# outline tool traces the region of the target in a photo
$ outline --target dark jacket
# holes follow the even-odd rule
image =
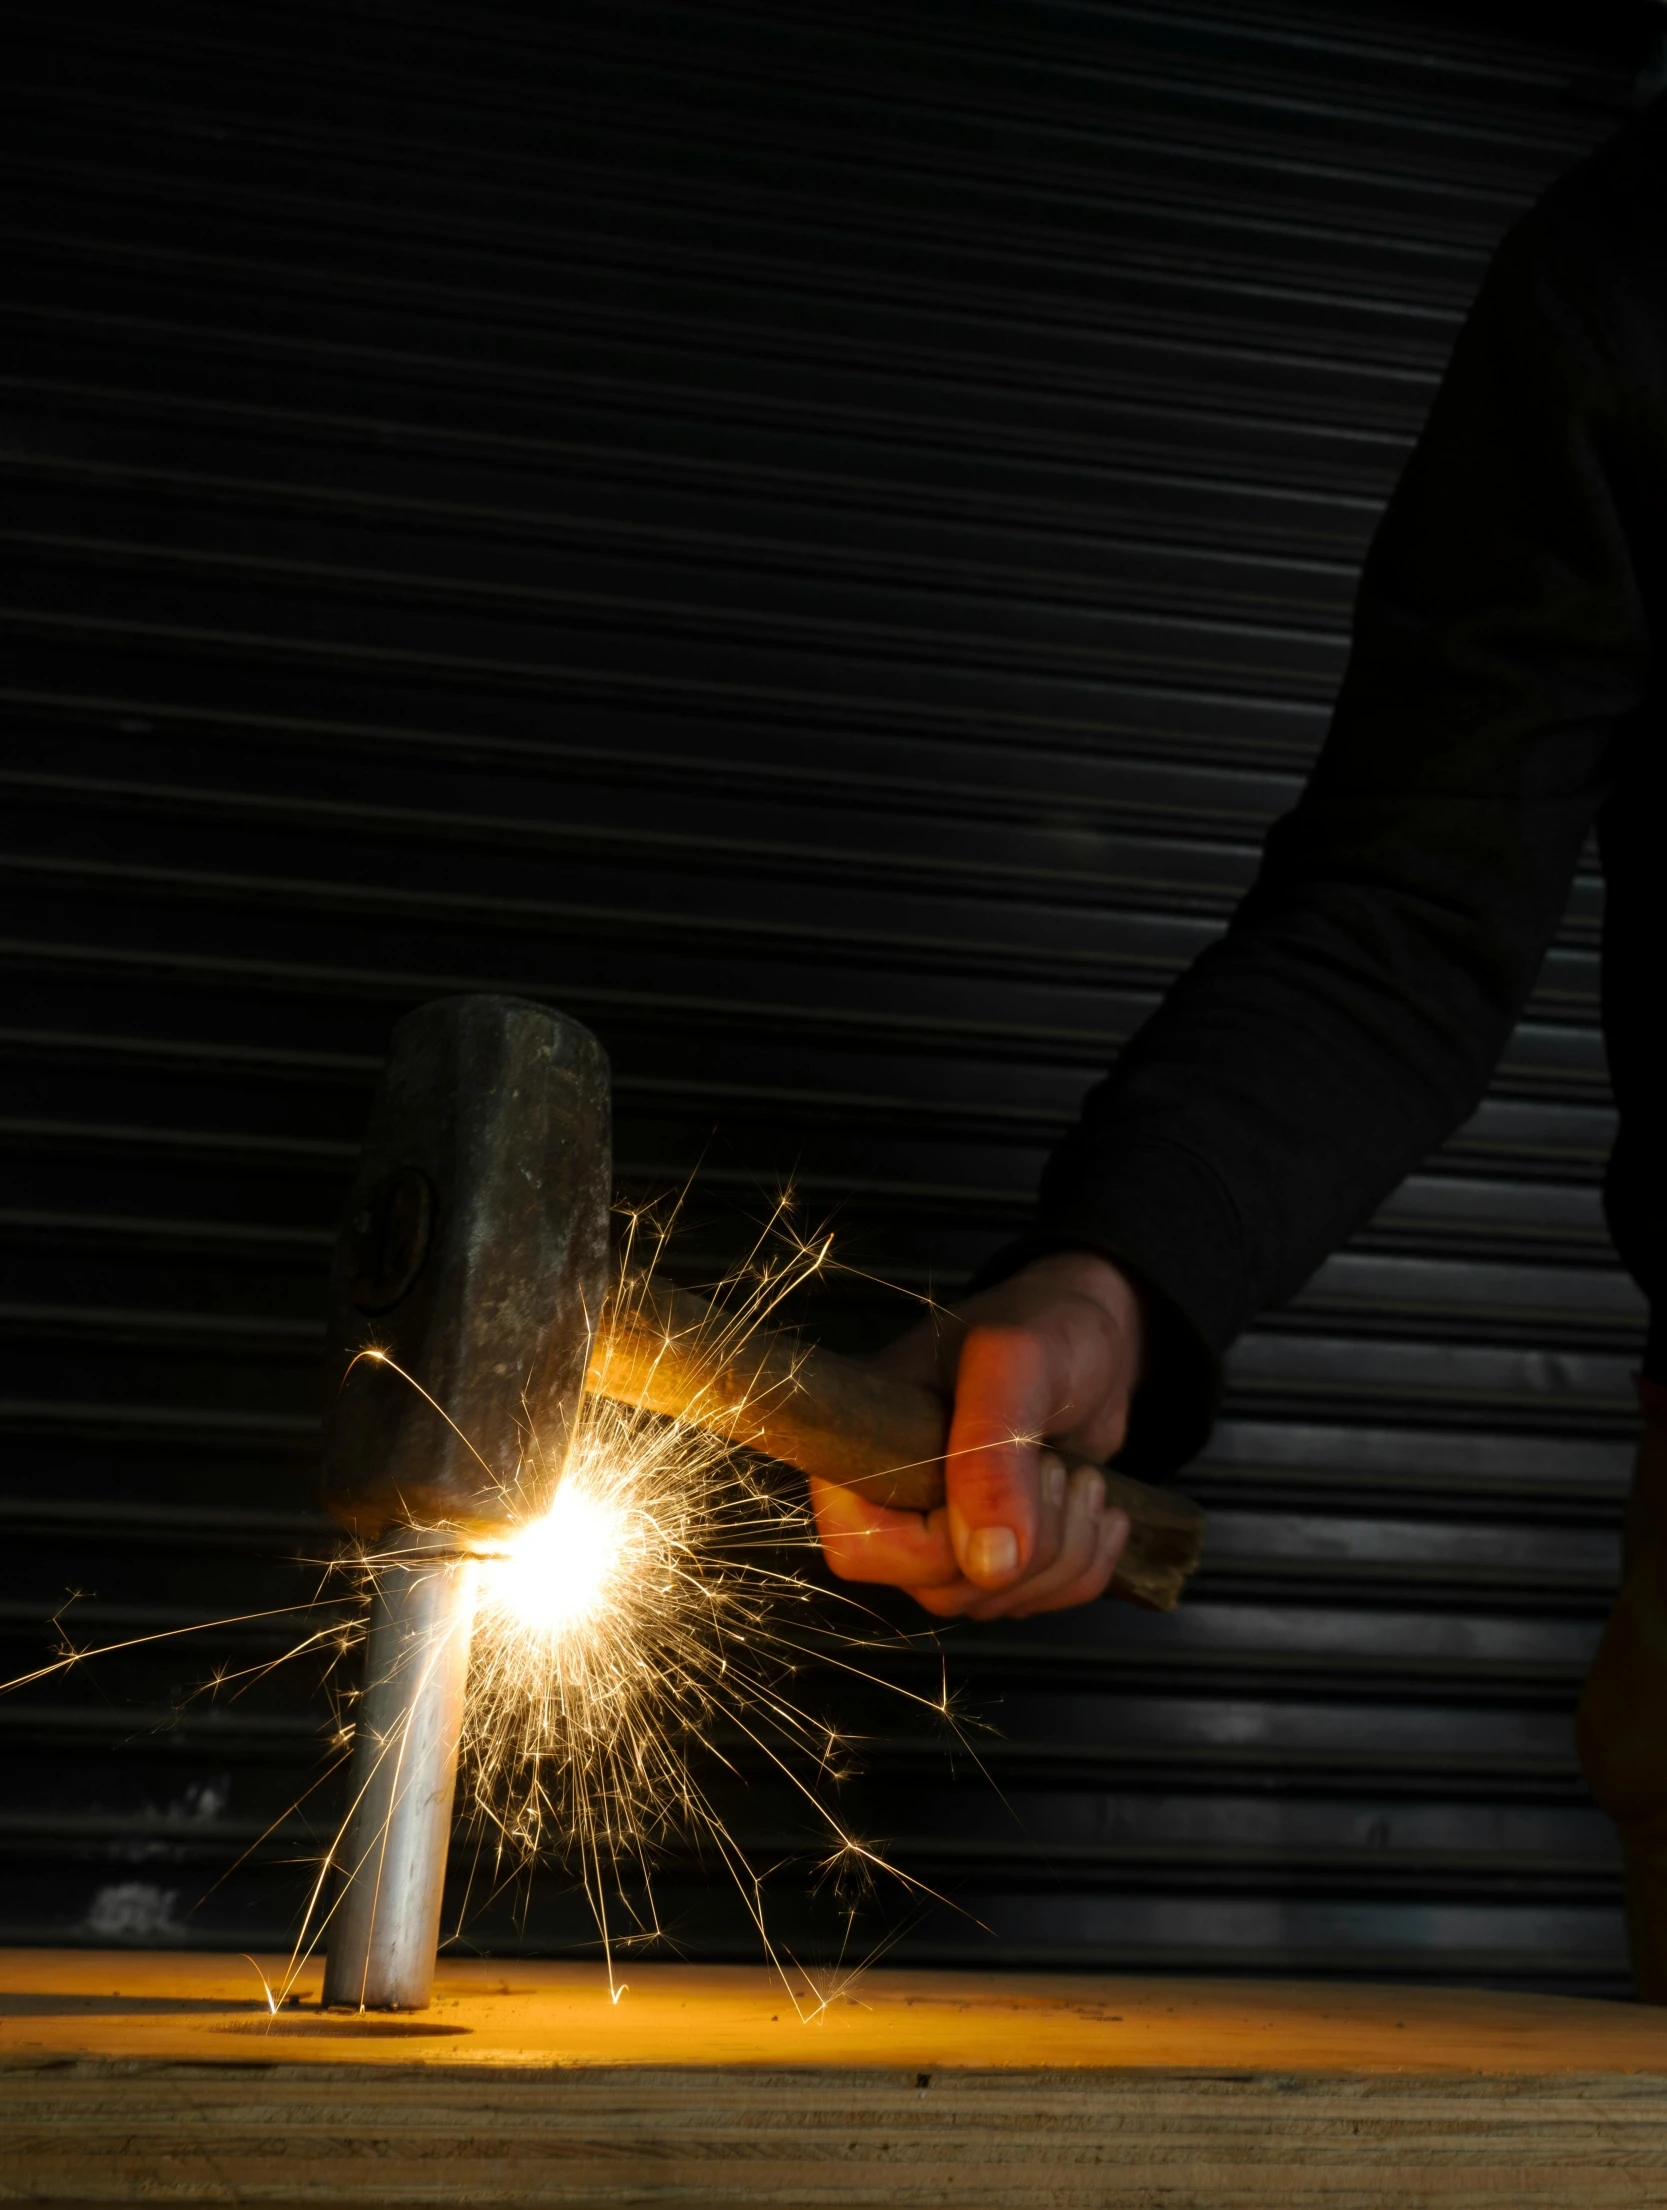
[[[1474,1107],[1527,997],[1595,821],[1608,881],[1602,1004],[1621,1125],[1605,1192],[1617,1247],[1659,1313],[1667,1309],[1667,749],[1657,637],[1667,617],[1667,100],[1547,194],[1500,248],[1364,568],[1349,663],[1328,739],[1302,800],[1271,834],[1259,877],[1223,940],[1196,961],[1096,1090],[1044,1173],[1036,1233],[1003,1260],[1069,1244],[1110,1254],[1155,1291],[1161,1342],[1127,1456],[1154,1471],[1183,1461],[1207,1432],[1219,1353],[1262,1309],[1285,1298]]]

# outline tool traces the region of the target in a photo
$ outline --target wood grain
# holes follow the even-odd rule
[[[1453,2205],[1667,2204],[1667,2012],[1571,1999],[1324,1985],[867,1973],[806,2026],[764,1971],[636,1966],[617,2006],[598,1967],[519,1962],[443,1966],[437,2008],[419,2020],[319,2016],[305,2006],[268,2017],[254,1967],[240,1959],[10,1951],[0,1956],[0,2200],[37,2203],[220,2202],[333,2205],[747,2205],[1029,2210],[1162,2204],[1166,2210]]]
[[[779,1330],[734,1328],[715,1307],[681,1289],[639,1286],[598,1333],[585,1379],[589,1392],[683,1420],[895,1509],[932,1510],[945,1500],[946,1405],[933,1390],[889,1376]],[[1202,1553],[1206,1516],[1192,1498],[1103,1468],[1108,1503],[1128,1513],[1131,1531],[1110,1592],[1148,1609],[1173,1610]]]

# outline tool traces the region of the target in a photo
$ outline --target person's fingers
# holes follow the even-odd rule
[[[1077,1580],[1055,1590],[1041,1606],[1023,1602],[1014,1606],[1010,1616],[1028,1617],[1032,1610],[1057,1611],[1094,1601],[1104,1594],[1128,1540],[1129,1526],[1127,1515],[1120,1510],[1107,1512],[1102,1520],[1093,1559]]]
[[[811,1477],[809,1487],[821,1546],[831,1570],[842,1580],[885,1583],[916,1589],[959,1582],[962,1578],[950,1540],[943,1508],[928,1514],[889,1510],[840,1485]]]
[[[1006,1589],[990,1593],[972,1610],[975,1617],[995,1617],[1017,1612],[1019,1608],[1044,1609],[1057,1590],[1076,1584],[1092,1567],[1100,1537],[1100,1522],[1104,1507],[1104,1480],[1098,1469],[1082,1465],[1067,1474],[1063,1461],[1051,1452],[1043,1454],[1045,1488],[1049,1460],[1058,1471],[1062,1505],[1051,1555],[1044,1556],[1040,1543],[1032,1569]]]
[[[962,1347],[945,1462],[950,1534],[965,1577],[987,1589],[1004,1588],[1021,1579],[1037,1559],[1041,1520],[1040,1441],[1050,1411],[1046,1353],[1032,1330],[1020,1326],[976,1325],[969,1329]]]
[[[1112,1569],[1108,1534],[1085,1531],[1081,1500],[1052,1464],[1051,1444],[1073,1461],[1104,1460],[1119,1450],[1144,1359],[1145,1316],[1139,1291],[1116,1267],[1088,1252],[1062,1252],[1043,1258],[952,1312],[938,1311],[873,1359],[877,1368],[942,1394],[948,1413],[944,1508],[932,1515],[896,1514],[814,1484],[819,1525],[833,1570],[845,1579],[890,1583],[911,1589],[936,1617],[972,1611],[988,1617],[1085,1600],[1100,1592]]]
[[[907,1592],[921,1608],[939,1619],[951,1619],[967,1615],[974,1605],[984,1599],[986,1592],[963,1578],[946,1587],[912,1588]]]
[[[1050,1554],[1048,1562],[1007,1589],[991,1592],[958,1572],[942,1509],[929,1515],[890,1511],[841,1486],[812,1479],[811,1487],[821,1543],[833,1571],[843,1580],[904,1586],[925,1611],[941,1619],[1020,1617],[1091,1601],[1104,1592],[1129,1533],[1126,1514],[1103,1510],[1104,1485],[1098,1469],[1084,1466],[1069,1473],[1052,1452],[1043,1454],[1039,1527]]]
[[[1051,1567],[1058,1556],[1065,1532],[1070,1484],[1069,1470],[1057,1453],[1044,1448],[1037,1457],[1038,1517],[1030,1570],[1034,1573]]]
[[[1063,1610],[1094,1601],[1105,1593],[1128,1538],[1128,1520],[1121,1511],[1108,1511],[1096,1518],[1084,1563],[1074,1577],[1062,1579],[1053,1573],[1033,1584],[1027,1580],[1006,1591],[980,1595],[973,1615],[981,1619],[1026,1618],[1038,1613]]]
[[[1105,1591],[1130,1534],[1127,1516],[1118,1509],[1094,1515],[1087,1558],[1076,1578],[1061,1582],[1050,1570],[1046,1589],[1028,1580],[994,1595],[963,1578],[944,1585],[912,1588],[909,1593],[920,1607],[941,1620],[965,1617],[981,1620],[1007,1617],[1024,1618],[1036,1613],[1066,1609],[1098,1599]]]
[[[1105,1593],[1129,1537],[1128,1515],[1120,1510],[1103,1510],[1093,1515],[1079,1570],[1074,1576],[1059,1572],[1050,1575],[1045,1589],[1022,1589],[1010,1593],[1009,1616],[1026,1617],[1035,1612],[1065,1609],[1096,1600]]]
[[[1071,1480],[1064,1462],[1054,1452],[1043,1450],[1037,1456],[1037,1520],[1031,1572],[1053,1571],[1065,1533]],[[969,1613],[973,1616],[986,1616],[980,1606],[987,1593],[982,1584],[964,1578],[954,1593],[953,1614]],[[938,1601],[931,1607],[941,1616],[952,1615],[948,1590],[937,1591]],[[1027,1574],[1019,1585],[1028,1587],[1031,1575]]]

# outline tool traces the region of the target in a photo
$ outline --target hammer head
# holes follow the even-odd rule
[[[605,1287],[611,1178],[609,1068],[605,1052],[584,1027],[547,1008],[511,997],[461,996],[426,1004],[396,1026],[333,1269],[329,1333],[333,1379],[341,1381],[326,1419],[324,1501],[336,1518],[365,1538],[396,1522],[496,1527],[509,1518],[528,1451],[558,1470],[581,1403],[589,1345]],[[353,1358],[368,1346],[383,1350],[435,1403],[381,1361]]]

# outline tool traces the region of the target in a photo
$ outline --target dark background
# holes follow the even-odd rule
[[[311,1505],[323,1283],[333,1227],[390,1024],[423,998],[481,987],[542,996],[593,1024],[615,1059],[623,1187],[654,1194],[697,1172],[679,1264],[694,1278],[723,1265],[787,1176],[853,1265],[943,1294],[1020,1221],[1048,1144],[1167,978],[1220,928],[1323,733],[1362,549],[1501,228],[1656,83],[1655,11],[1201,0],[471,7],[36,3],[13,11],[6,121],[4,1058],[4,1673],[38,1662],[67,1589],[78,1638],[99,1641],[285,1601],[327,1544]],[[1173,1620],[1113,1608],[947,1638],[950,1678],[997,1726],[974,1770],[882,1698],[838,1706],[867,1741],[845,1814],[963,1912],[878,1908],[902,1959],[1422,1975],[1608,1992],[1625,1985],[1615,1844],[1576,1776],[1570,1710],[1614,1576],[1639,1306],[1607,1250],[1596,1189],[1610,1124],[1595,1009],[1596,880],[1586,878],[1486,1105],[1309,1289],[1235,1352],[1224,1425],[1187,1482],[1214,1510],[1209,1568]],[[327,1707],[298,1667],[233,1698],[178,1704],[209,1668],[277,1653],[285,1634],[252,1624],[107,1664],[0,1702],[2,1940],[285,1944],[331,1799],[285,1814],[318,1770]],[[762,1785],[725,1800],[774,1882],[777,1930],[811,1956],[844,1939],[785,1796]],[[470,1923],[480,1945],[585,1948],[589,1919],[557,1875]],[[662,1907],[685,1955],[757,1953],[705,1867],[672,1862]],[[807,1316],[839,1342],[876,1341],[908,1315],[903,1299],[844,1288]]]

